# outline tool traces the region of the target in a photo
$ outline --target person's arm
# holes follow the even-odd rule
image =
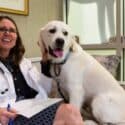
[[[14,109],[10,109],[10,111],[6,111],[8,110],[5,108],[0,108],[0,121],[1,125],[7,125],[10,118],[13,119],[17,116],[16,111]]]
[[[70,104],[61,104],[56,113],[53,125],[84,125],[83,122],[83,120],[79,110],[77,108]]]

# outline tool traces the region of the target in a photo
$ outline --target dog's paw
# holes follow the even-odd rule
[[[95,121],[91,120],[85,120],[84,125],[98,125]]]

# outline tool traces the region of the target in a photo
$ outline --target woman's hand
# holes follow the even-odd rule
[[[54,121],[54,124],[52,125],[84,125],[83,122],[82,117],[80,113],[77,108],[70,104],[64,104],[60,105],[60,106],[57,111],[56,114]]]
[[[10,118],[13,119],[17,116],[17,112],[13,109],[10,109],[8,112],[6,108],[0,108],[0,123],[3,125],[8,125],[9,120]]]

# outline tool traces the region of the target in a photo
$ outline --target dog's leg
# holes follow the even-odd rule
[[[92,120],[85,120],[84,123],[84,125],[99,125],[97,123]]]
[[[73,87],[71,87],[71,90],[70,88],[69,93],[70,103],[75,105],[80,111],[84,102],[84,91],[82,87],[77,88]]]
[[[121,124],[125,125],[122,123],[125,123],[125,114],[123,110],[124,110],[124,104],[123,102],[121,103],[120,104],[121,98],[120,99],[121,96],[117,94],[115,95],[112,93],[106,93],[108,94],[103,94],[94,98],[92,102],[92,112],[94,116],[99,123],[107,124],[108,123],[113,123],[115,125],[123,125]]]

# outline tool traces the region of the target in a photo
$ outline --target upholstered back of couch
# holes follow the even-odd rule
[[[100,55],[93,55],[93,57],[103,65],[115,78],[119,80],[120,74],[120,69],[119,71],[120,66],[120,62],[121,60],[119,56],[115,55],[102,55],[104,56]]]

